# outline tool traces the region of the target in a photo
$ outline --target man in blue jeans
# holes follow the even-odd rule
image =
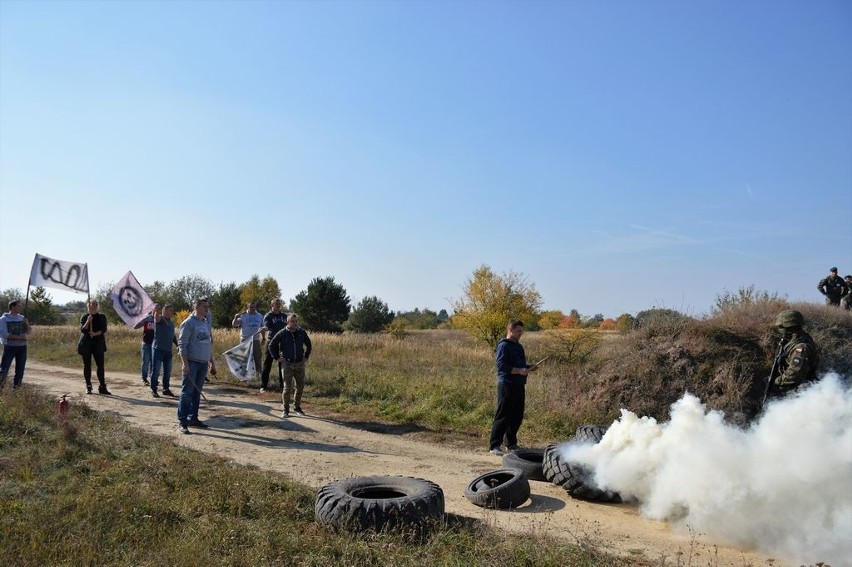
[[[211,327],[206,318],[209,311],[209,304],[206,296],[195,300],[193,305],[194,311],[180,326],[178,345],[181,359],[182,389],[177,411],[180,433],[189,434],[189,427],[207,428],[207,426],[198,417],[202,389],[204,385],[208,369],[215,376],[216,369],[213,357]]]
[[[153,349],[154,323],[153,311],[132,328],[137,329],[143,328],[142,341],[140,352],[141,358],[141,377],[143,385],[149,385],[148,377],[152,368],[151,369]],[[159,304],[155,304],[155,308],[159,308]]]
[[[27,343],[30,327],[25,317],[20,314],[22,309],[19,301],[15,300],[8,303],[9,312],[0,317],[0,341],[3,345],[3,353],[0,365],[0,391],[4,388],[8,372],[14,359],[15,365],[15,372],[13,382],[13,389],[19,388],[22,382],[27,358]]]
[[[168,396],[174,396],[170,389],[170,382],[173,356],[172,344],[177,344],[177,339],[175,335],[175,326],[171,319],[174,312],[173,307],[167,304],[161,308],[159,304],[155,304],[153,315],[155,323],[152,354],[151,387],[153,397],[159,397],[158,390],[159,377],[161,369],[163,373],[162,386],[162,394]]]
[[[507,325],[507,336],[498,343],[496,350],[497,384],[497,405],[490,435],[489,449],[492,454],[501,456],[505,454],[502,445],[505,436],[508,451],[518,450],[517,434],[524,417],[525,395],[525,386],[529,372],[536,370],[537,366],[527,364],[524,349],[519,340],[523,334],[524,326],[523,321],[513,320]]]

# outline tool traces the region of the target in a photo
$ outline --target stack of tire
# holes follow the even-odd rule
[[[562,486],[572,498],[589,501],[608,502],[621,502],[620,495],[615,492],[598,488],[595,484],[593,478],[593,471],[586,465],[582,463],[565,459],[564,452],[568,444],[598,444],[609,426],[597,425],[583,425],[578,428],[574,437],[563,443],[549,445],[544,451],[543,460],[543,474],[547,480],[558,486]]]

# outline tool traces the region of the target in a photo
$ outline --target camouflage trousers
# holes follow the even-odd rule
[[[305,361],[291,363],[281,359],[280,364],[281,372],[283,377],[284,385],[282,393],[282,403],[285,408],[289,408],[292,400],[294,407],[299,408],[304,388],[305,380]],[[295,393],[294,390],[294,381],[295,383]]]

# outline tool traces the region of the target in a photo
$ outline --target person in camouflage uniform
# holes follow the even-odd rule
[[[832,267],[828,276],[819,281],[817,288],[826,298],[826,304],[831,305],[840,306],[841,298],[848,293],[849,289],[846,282],[838,276],[838,268]]]
[[[804,319],[801,313],[795,310],[784,310],[776,316],[776,326],[780,331],[783,344],[776,378],[769,392],[770,396],[775,397],[783,396],[800,388],[804,385],[817,379],[816,373],[819,361],[819,355],[816,345],[810,335],[803,330]]]
[[[847,310],[852,310],[852,275],[846,275],[844,279],[847,286],[847,291],[845,295],[841,298],[841,307]]]

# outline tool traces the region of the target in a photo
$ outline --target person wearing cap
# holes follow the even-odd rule
[[[841,298],[846,295],[849,291],[847,284],[843,279],[838,276],[838,268],[832,267],[828,276],[819,281],[817,288],[826,298],[826,305],[832,305],[839,306]]]
[[[847,287],[847,291],[845,295],[841,298],[841,307],[847,310],[852,310],[852,275],[846,275],[844,279]]]
[[[804,385],[817,379],[817,369],[819,362],[819,355],[817,347],[810,335],[803,330],[804,318],[798,310],[784,310],[777,315],[775,325],[781,334],[782,348],[779,364],[778,374],[769,392],[770,396],[775,397],[783,396],[800,388]]]

